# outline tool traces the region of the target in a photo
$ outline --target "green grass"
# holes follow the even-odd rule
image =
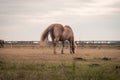
[[[0,61],[0,80],[119,80],[120,78],[120,65],[119,63],[115,63],[110,61],[105,61],[104,63],[100,64],[99,62],[104,62],[102,60],[98,60],[98,63],[93,61],[94,62],[90,62],[87,64],[86,65],[86,61],[75,61],[74,59],[74,61],[70,63],[66,63],[52,64],[46,64],[42,63],[38,64],[30,63],[27,64],[23,63],[13,63],[2,61]]]
[[[120,57],[118,48],[114,49],[115,48],[111,49],[81,49],[81,47],[78,47],[78,53],[77,53],[73,55],[69,54],[67,50],[65,50],[65,54],[62,55],[59,53],[60,51],[56,55],[52,54],[52,49],[54,48],[41,47],[38,49],[34,49],[31,47],[27,47],[24,49],[24,47],[18,46],[17,49],[13,47],[12,49],[7,48],[3,49],[1,49],[0,54],[0,80],[120,80]],[[31,49],[26,49],[26,48],[30,48]],[[23,48],[23,49],[19,49],[19,48]],[[59,48],[57,49],[60,50]]]

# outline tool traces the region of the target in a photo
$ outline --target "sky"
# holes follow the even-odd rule
[[[73,30],[75,38],[75,40],[120,40],[120,0],[0,0],[0,39],[3,39],[7,41],[39,41],[42,34],[45,29],[50,25],[54,23],[59,23],[63,25],[70,25]]]

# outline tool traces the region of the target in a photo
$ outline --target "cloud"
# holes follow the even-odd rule
[[[67,24],[71,25],[73,29],[76,33],[74,34],[78,34],[76,36],[80,35],[79,33],[81,29],[81,33],[85,34],[84,37],[87,36],[85,29],[83,29],[83,27],[87,28],[88,27],[95,28],[95,30],[91,30],[95,33],[100,30],[96,30],[96,26],[103,27],[109,26],[113,25],[118,26],[120,25],[119,19],[120,13],[120,1],[118,0],[53,0],[55,1],[47,0],[0,0],[0,29],[1,27],[0,35],[1,33],[4,37],[4,33],[8,33],[8,31],[11,36],[14,34],[14,29],[17,34],[18,31],[20,36],[21,34],[20,30],[23,31],[22,34],[27,32],[24,30],[25,26],[28,30],[29,28],[28,33],[33,33],[33,35],[35,35],[37,31],[38,36],[39,30],[43,30],[49,25],[53,23],[58,23]],[[104,26],[105,22],[106,19],[108,24],[108,25]],[[11,33],[9,30],[13,31],[12,32],[12,35]],[[114,19],[115,15],[117,17]],[[111,25],[109,25],[110,21],[111,23]],[[110,19],[111,19],[111,21],[107,20]],[[113,18],[108,18],[111,17]],[[90,32],[89,29],[88,31]],[[120,32],[120,31],[116,31],[119,32]],[[40,34],[42,33],[41,31]],[[119,30],[118,28],[117,30]],[[35,31],[32,31],[33,30]],[[7,34],[6,35],[7,37]]]
[[[49,17],[53,18],[69,15],[67,16],[71,15],[75,16],[75,15],[79,16],[79,15],[83,16],[100,15],[111,15],[120,13],[120,7],[111,7],[117,3],[120,3],[120,1],[118,0],[57,0],[53,2],[52,2],[49,0],[41,0],[43,1],[35,0],[36,1],[32,0],[26,0],[28,1],[20,0],[21,1],[11,0],[13,1],[5,0],[6,1],[2,0],[4,1],[0,3],[0,7],[1,7],[0,11],[0,15],[4,14],[5,16],[5,14],[10,16],[13,15],[19,15],[17,16],[25,15],[25,16],[29,15],[34,16],[38,15],[43,17],[44,18],[49,18]]]
[[[73,15],[77,15],[86,16],[87,15],[88,16],[99,15],[97,16],[102,15],[111,15],[120,13],[120,7],[115,7],[117,8],[111,7],[114,5],[119,2],[120,4],[120,1],[118,0],[103,0],[105,1],[101,0],[93,0],[90,2],[86,2],[85,4],[85,2],[80,4],[76,2],[75,4],[74,2],[74,6],[68,7],[65,8],[64,12],[66,12],[68,14]],[[72,3],[70,4],[69,2],[69,5],[72,5]]]
[[[0,21],[2,21],[4,25],[7,20],[7,23],[12,23],[14,24],[20,22],[21,23],[29,22],[37,24],[38,23],[46,23],[51,21],[57,21],[62,18],[69,17],[75,16],[73,17],[80,16],[90,16],[111,15],[119,15],[120,11],[120,7],[112,7],[116,4],[120,3],[120,1],[118,0],[57,0],[53,2],[52,2],[49,0],[25,0],[27,1],[22,0],[18,1],[14,0],[11,1],[7,0],[1,0],[0,3]],[[12,19],[15,22],[11,22]]]

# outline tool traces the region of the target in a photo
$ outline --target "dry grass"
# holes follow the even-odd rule
[[[66,62],[70,62],[74,59],[72,58],[79,57],[86,59],[96,59],[106,57],[114,59],[120,60],[120,50],[116,49],[77,49],[77,52],[75,54],[71,54],[69,53],[69,49],[65,49],[64,53],[65,52],[62,56],[62,54],[60,54],[60,48],[57,48],[57,52],[58,52],[55,56],[52,52],[52,48],[44,47],[46,48],[32,49],[27,48],[29,49],[19,48],[21,49],[15,48],[8,48],[0,49],[0,58],[5,60],[6,61],[16,62],[19,63],[23,62],[26,63],[24,62],[30,63],[28,62],[32,63],[30,62],[39,63],[51,63]]]

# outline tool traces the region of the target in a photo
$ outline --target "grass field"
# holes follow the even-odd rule
[[[103,48],[99,49],[89,48],[78,48],[76,52],[76,54],[69,54],[69,49],[67,48],[64,49],[65,54],[60,54],[60,52],[61,48],[57,48],[57,53],[55,56],[52,52],[52,47],[48,47],[32,48],[24,48],[20,47],[22,48],[1,48],[0,51],[0,80],[120,80],[120,51],[119,49],[111,48]]]

